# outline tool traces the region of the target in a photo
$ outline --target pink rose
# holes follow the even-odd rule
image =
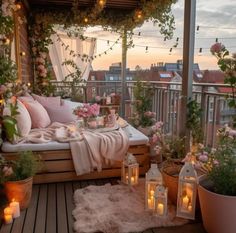
[[[208,160],[208,156],[205,154],[201,154],[198,158],[199,160],[203,162],[207,162]]]
[[[213,44],[210,49],[210,50],[212,54],[217,53],[219,53],[225,49],[225,47],[222,43],[218,43],[218,42],[214,44]]]
[[[236,137],[236,130],[230,130],[228,134],[230,135],[228,136],[235,137]]]

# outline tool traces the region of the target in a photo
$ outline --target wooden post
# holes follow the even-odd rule
[[[127,57],[127,31],[124,27],[124,29],[122,37],[122,58],[121,81],[122,86],[121,99],[121,115],[124,119],[125,115],[125,105],[126,87],[126,75]]]
[[[194,52],[194,48],[195,30],[195,26],[196,4],[196,0],[185,0],[184,17],[184,29],[183,52],[183,63],[182,86],[182,90],[181,107],[180,112],[181,110],[181,121],[179,122],[180,126],[180,135],[182,136],[186,135],[186,141],[187,151],[191,150],[190,149],[190,132],[191,131],[186,128],[187,116],[187,105],[188,101],[192,98],[192,84],[193,74]]]

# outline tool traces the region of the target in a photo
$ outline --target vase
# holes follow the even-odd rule
[[[20,206],[21,211],[22,210],[28,207],[30,203],[32,191],[32,188],[33,178],[31,177],[28,178],[23,180],[15,181],[9,181],[5,182],[4,187],[5,185],[5,190],[8,201],[10,202],[14,199],[15,201],[19,202]]]
[[[234,219],[236,215],[236,196],[230,196],[218,194],[213,192],[209,190],[209,186],[207,185],[208,181],[206,176],[201,176],[199,179],[198,192],[203,223],[204,227],[208,233],[236,233],[236,222]]]

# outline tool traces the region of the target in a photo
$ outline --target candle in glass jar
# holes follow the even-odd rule
[[[9,206],[10,206],[11,210],[12,210],[13,218],[18,218],[20,215],[20,207],[19,202],[18,202],[13,199]]]
[[[148,209],[153,209],[153,203],[154,205],[153,200],[154,199],[148,198],[148,199]]]
[[[131,184],[134,184],[135,182],[135,177],[133,175],[131,178]]]
[[[154,196],[154,192],[155,194],[154,190],[151,190],[150,193],[151,196]]]
[[[12,213],[12,209],[10,207],[6,207],[4,210],[4,220],[6,224],[8,224],[12,223],[13,219]]]
[[[187,209],[186,210],[188,209],[189,199],[187,195],[183,197],[182,204],[183,209]]]
[[[158,203],[157,208],[157,212],[159,215],[163,215],[164,211],[164,204],[160,203]]]
[[[192,205],[190,203],[188,206],[188,211],[191,212],[192,210]]]

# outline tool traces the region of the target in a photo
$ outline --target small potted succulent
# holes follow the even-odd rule
[[[40,162],[39,161],[38,156],[29,151],[24,151],[26,152],[22,152],[18,155],[16,160],[12,161],[5,160],[3,156],[0,157],[0,171],[1,183],[3,184],[8,201],[12,201],[13,198],[20,203],[20,208],[23,209],[27,208],[30,202],[31,198],[32,189],[33,177],[36,173],[38,171]]]

